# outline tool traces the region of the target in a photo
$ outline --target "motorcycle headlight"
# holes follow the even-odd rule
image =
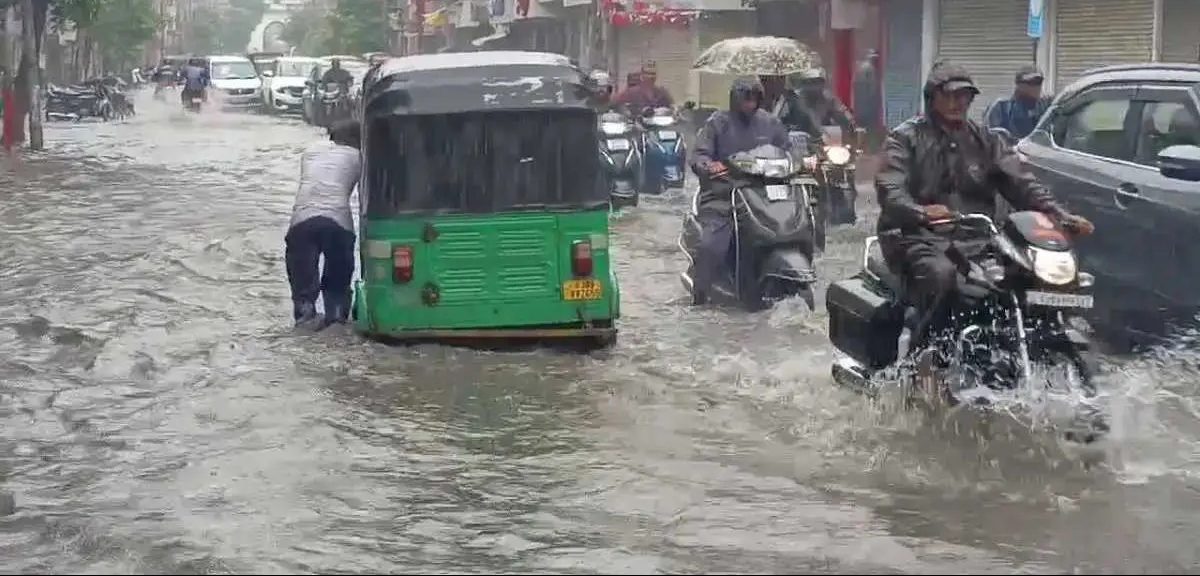
[[[1045,250],[1034,247],[1029,247],[1029,255],[1033,265],[1033,271],[1037,278],[1051,285],[1067,285],[1077,278],[1077,263],[1074,254],[1070,252]]]
[[[825,149],[827,160],[834,165],[843,165],[848,163],[851,158],[851,153],[848,148],[841,146],[830,146]]]
[[[624,123],[616,122],[604,122],[600,124],[601,131],[606,135],[612,136],[624,134],[626,130],[626,126]]]

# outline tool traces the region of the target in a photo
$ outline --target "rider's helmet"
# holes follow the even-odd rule
[[[598,92],[608,94],[612,92],[613,88],[610,75],[605,70],[593,70],[589,75],[589,79],[593,82]]]

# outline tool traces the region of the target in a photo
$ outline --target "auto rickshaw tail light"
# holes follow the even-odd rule
[[[411,246],[405,245],[393,247],[393,279],[395,283],[401,284],[410,282],[413,278],[413,252]]]
[[[572,269],[575,276],[580,277],[592,276],[594,265],[592,254],[592,247],[590,241],[581,240],[573,243],[572,248]]]

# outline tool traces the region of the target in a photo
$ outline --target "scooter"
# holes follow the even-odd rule
[[[679,120],[669,107],[645,108],[641,118],[641,122],[645,155],[645,192],[651,194],[659,194],[668,188],[683,188],[685,176],[686,147],[679,131]]]
[[[642,158],[631,123],[622,114],[615,112],[606,112],[599,117],[600,154],[605,169],[604,173],[610,193],[610,203],[613,208],[638,205],[643,175]]]
[[[734,231],[724,273],[715,279],[704,295],[721,304],[737,304],[752,310],[767,308],[780,300],[799,296],[812,310],[814,306],[813,286],[817,278],[814,268],[816,181],[805,169],[812,166],[811,160],[800,160],[774,145],[763,145],[747,152],[739,152],[723,162],[729,171],[714,177],[714,183],[723,183],[730,188],[729,199]],[[703,301],[695,286],[696,262],[700,252],[703,230],[700,219],[700,190],[693,197],[690,210],[685,216],[678,244],[690,264],[681,275],[683,286],[697,303]]]

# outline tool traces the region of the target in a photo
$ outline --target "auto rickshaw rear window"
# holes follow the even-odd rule
[[[609,197],[600,179],[595,114],[586,109],[544,110],[500,111],[437,115],[391,116],[373,119],[368,126],[366,189],[371,191],[367,204],[368,218],[385,218],[404,213],[427,211],[480,213],[550,209],[557,207],[606,207]]]

